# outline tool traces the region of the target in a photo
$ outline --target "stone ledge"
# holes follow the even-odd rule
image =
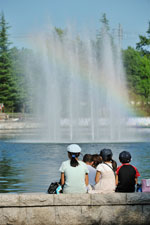
[[[53,199],[54,196],[52,195],[50,196],[46,194],[36,193],[32,194],[31,193],[27,194],[0,194],[0,207],[15,207],[28,206],[26,207],[35,206],[53,205],[54,202]]]
[[[141,193],[136,192],[134,193],[128,193],[127,196],[127,204],[141,204],[145,205],[146,204],[150,204],[150,193],[143,193],[139,192]]]
[[[16,225],[111,225],[150,225],[150,193],[120,193],[98,194],[69,194],[51,195],[43,193],[31,193],[27,194],[0,194],[0,225],[9,225],[7,224]]]
[[[62,207],[62,205],[67,206],[72,205],[76,206],[77,205],[91,205],[91,198],[90,194],[61,194],[57,195],[54,195],[54,205],[57,206],[61,205]]]
[[[42,193],[27,193],[25,194],[0,194],[0,207],[17,207],[48,206],[69,206],[74,205],[74,206],[78,205],[83,206],[91,206],[98,205],[96,206],[115,205],[150,205],[150,193],[119,193],[97,194],[65,194],[53,195]]]
[[[111,205],[125,205],[127,204],[126,200],[127,198],[127,194],[125,193],[109,193],[105,194],[91,194],[91,205],[100,205],[98,206],[102,205],[100,206]]]

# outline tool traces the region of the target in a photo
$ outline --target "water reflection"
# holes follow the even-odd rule
[[[23,172],[22,168],[18,168],[18,166],[13,164],[13,159],[10,158],[5,150],[2,150],[0,156],[0,192],[2,193],[15,192],[20,191],[24,191],[23,186],[24,180],[23,176]],[[23,188],[20,188],[21,187]]]

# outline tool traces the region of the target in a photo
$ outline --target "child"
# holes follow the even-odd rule
[[[100,155],[102,158],[102,163],[97,166],[96,171],[97,169],[95,180],[96,182],[95,189],[97,193],[102,193],[114,192],[115,190],[115,174],[114,174],[117,167],[117,166],[116,162],[112,159],[113,154],[111,150],[112,149],[102,149],[100,153]]]
[[[136,167],[135,167],[130,164],[131,158],[131,154],[129,152],[125,151],[124,151],[119,154],[119,159],[122,164],[122,165],[117,168],[116,175],[116,192],[135,192],[135,184],[137,184],[138,177],[140,176],[140,175]]]
[[[88,177],[89,175],[89,185],[93,186],[92,187],[96,184],[95,183],[96,169],[92,166],[94,162],[93,163],[93,158],[91,154],[85,154],[83,158],[83,162],[85,162],[88,168],[89,172]]]
[[[85,163],[81,161],[78,160],[81,150],[80,146],[76,144],[72,144],[67,147],[68,156],[69,160],[63,162],[60,168],[61,176],[61,184],[63,187],[63,193],[85,193],[87,192],[87,188],[86,187],[88,184],[88,169]]]
[[[98,154],[94,154],[92,155],[92,159],[93,163],[92,166],[96,169],[97,166],[101,163],[102,163],[102,157]]]

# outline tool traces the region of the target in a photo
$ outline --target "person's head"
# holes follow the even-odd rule
[[[116,161],[112,159],[113,154],[111,150],[112,149],[102,149],[100,152],[100,156],[102,157],[102,161],[105,163],[106,162],[111,162],[112,164],[113,169],[115,172],[117,168],[117,164]]]
[[[113,156],[111,149],[102,149],[100,152],[100,156],[101,156],[103,161],[106,162],[112,161],[112,154]]]
[[[83,162],[85,162],[87,164],[92,165],[93,163],[92,155],[90,154],[85,154],[83,157]]]
[[[95,169],[101,162],[102,164],[102,159],[100,155],[96,154],[93,154],[92,157],[93,163],[92,165]]]
[[[69,160],[70,158],[70,165],[73,167],[75,167],[79,165],[78,160],[79,154],[80,156],[81,149],[79,145],[75,144],[70,144],[67,148],[68,154]]]
[[[126,151],[122,151],[119,155],[119,159],[121,163],[129,163],[131,160],[131,154],[130,153]]]

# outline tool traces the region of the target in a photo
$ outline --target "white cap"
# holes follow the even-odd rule
[[[79,145],[75,144],[72,144],[67,147],[67,151],[71,153],[80,153],[81,151],[81,149]]]

